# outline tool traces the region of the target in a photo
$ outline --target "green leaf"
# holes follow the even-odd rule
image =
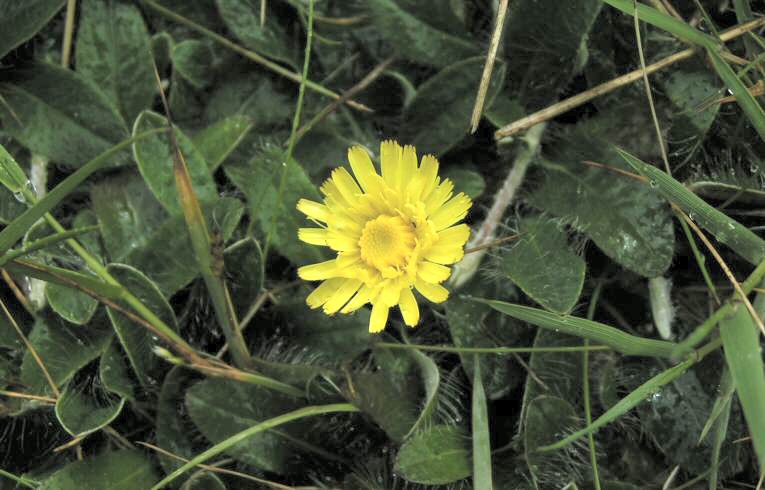
[[[472,456],[473,462],[473,484],[475,490],[493,490],[492,475],[492,466],[488,409],[480,369],[480,363],[476,358],[473,382],[472,399],[472,430],[473,452]]]
[[[65,0],[31,0],[20,2],[13,0],[1,0],[0,5],[0,58],[4,57],[7,53],[32,37],[47,24],[50,20],[61,8],[65,4]]]
[[[560,434],[569,431],[572,426],[579,421],[575,410],[569,402],[560,398],[552,396],[539,396],[531,401],[525,408],[525,418],[523,422],[523,439],[525,458],[530,472],[535,482],[547,481],[552,478],[559,483],[564,483],[559,479],[566,476],[560,474],[563,456],[537,452],[537,449],[555,441],[560,438]]]
[[[670,209],[650,187],[607,170],[585,167],[581,162],[586,159],[619,167],[620,159],[613,150],[604,145],[607,135],[609,117],[581,124],[567,133],[557,145],[547,164],[545,181],[530,197],[531,203],[538,208],[565,219],[577,230],[585,234],[609,257],[627,269],[649,278],[663,274],[670,265],[674,251],[675,238]]]
[[[239,75],[222,81],[214,87],[205,109],[205,118],[211,124],[233,116],[243,116],[251,120],[255,128],[261,130],[272,129],[276,126],[288,124],[292,113],[292,104],[289,98],[277,91],[270,79],[265,77],[253,77],[249,75]]]
[[[295,294],[284,298],[276,308],[285,320],[287,333],[291,342],[324,356],[334,362],[339,362],[351,360],[369,348],[374,338],[368,331],[369,317],[369,309],[362,308],[353,314],[329,317],[320,310],[310,309],[305,302],[308,291],[302,289]]]
[[[6,73],[0,87],[0,94],[7,104],[0,104],[0,115],[5,131],[29,149],[54,161],[77,167],[94,158],[129,136],[124,121],[109,99],[96,85],[75,72],[48,63],[38,63],[25,68],[11,70]],[[112,163],[119,163],[126,159],[128,153],[124,152],[113,157]]]
[[[762,416],[765,411],[765,373],[762,355],[760,347],[760,334],[749,312],[743,305],[739,304],[733,313],[720,322],[720,332],[723,342],[725,357],[735,385],[737,395],[741,403],[761,473],[765,467],[765,420]],[[758,310],[762,311],[763,296],[758,294]]]
[[[248,134],[253,127],[252,123],[248,117],[240,115],[234,115],[223,119],[219,120],[196,134],[192,139],[193,143],[209,166],[212,172],[218,168],[234,150],[235,150]]]
[[[408,481],[430,485],[444,484],[456,481],[470,476],[472,471],[468,438],[457,426],[436,425],[427,430],[415,434],[402,445],[396,457],[395,471]]]
[[[469,123],[485,60],[482,56],[461,61],[448,66],[418,87],[417,94],[405,110],[401,133],[404,139],[416,147],[420,154],[433,153],[440,156],[460,142],[468,131]],[[502,87],[505,76],[505,64],[498,62],[494,68],[485,104],[489,106]]]
[[[10,191],[4,187],[0,187],[0,224],[7,225],[23,213],[27,209],[24,203]]]
[[[213,206],[202,210],[210,224],[210,232],[214,237],[215,240],[220,239],[221,243],[229,240],[235,231],[246,211],[244,203],[235,197],[222,197],[213,204]]]
[[[73,327],[57,318],[48,318],[38,317],[29,336],[29,340],[42,360],[53,380],[59,388],[83,367],[99,356],[107,346],[111,336],[111,332],[101,326],[100,322],[91,325],[87,328]],[[26,351],[22,362],[21,371],[21,380],[27,388],[29,393],[40,394],[50,394],[50,389],[46,377],[30,352]]]
[[[25,173],[13,157],[1,144],[0,147],[0,183],[13,193],[17,193],[29,185],[28,180]]]
[[[64,319],[71,323],[79,325],[85,325],[91,320],[98,307],[98,300],[82,292],[67,286],[53,283],[46,283],[45,288],[45,296],[51,308]]]
[[[390,349],[375,349],[374,355],[379,367],[378,371],[353,373],[352,378],[356,393],[355,402],[360,409],[371,417],[388,435],[393,441],[402,441],[428,423],[436,402],[437,391],[440,380],[438,369],[431,359],[417,351]],[[424,390],[426,400],[421,400],[421,394]]]
[[[265,24],[261,25],[259,16],[260,4],[258,0],[216,0],[219,12],[227,27],[247,47],[261,54],[273,59],[284,62],[295,67],[295,54],[290,44],[290,39],[285,30],[278,22],[280,17],[276,15],[267,15]]]
[[[55,408],[56,417],[65,430],[74,437],[84,436],[102,429],[113,421],[120,413],[125,403],[125,398],[114,399],[108,392],[96,387],[94,389],[86,385],[80,385],[71,382],[58,399]]]
[[[326,257],[326,252],[297,240],[298,228],[308,226],[308,221],[296,208],[297,201],[302,198],[321,201],[318,191],[311,182],[298,162],[290,161],[288,173],[285,180],[284,192],[280,199],[278,194],[285,155],[279,147],[269,146],[259,152],[251,161],[232,161],[224,167],[228,177],[247,197],[251,220],[256,220],[265,235],[273,227],[271,241],[277,251],[293,262],[299,265],[321,261]]]
[[[168,138],[162,134],[157,134],[152,137],[136,142],[133,147],[134,155],[140,171],[146,183],[157,199],[171,215],[181,215],[181,209],[175,181],[173,159],[173,151]],[[202,155],[193,144],[180,130],[176,129],[176,138],[181,152],[186,161],[193,187],[201,204],[213,203],[218,197],[217,189],[209,168]],[[157,128],[167,127],[166,119],[158,114],[144,110],[139,116],[135,123],[134,134]]]
[[[99,365],[99,375],[104,387],[109,391],[131,401],[135,400],[136,394],[133,380],[130,375],[129,361],[122,350],[118,338],[114,338],[101,357]]]
[[[163,361],[153,353],[153,349],[158,343],[159,339],[143,326],[139,325],[119,312],[111,308],[107,308],[108,316],[134,371],[143,386],[156,386],[163,371]],[[108,272],[126,289],[136,297],[164,322],[177,332],[178,328],[174,312],[157,286],[140,271],[128,265],[112,263],[107,266]]]
[[[181,76],[196,89],[203,89],[210,85],[214,78],[213,69],[213,64],[214,52],[207,42],[192,39],[182,41],[174,45],[171,50],[171,59],[175,73]]]
[[[131,125],[140,112],[151,107],[157,88],[152,65],[151,42],[148,31],[140,11],[135,6],[116,0],[85,0],[79,8],[81,12],[77,31],[75,61],[78,72],[99,86],[111,99],[126,121]]]
[[[87,488],[108,488],[112,490],[127,490],[148,489],[159,480],[150,461],[137,451],[123,450],[103,453],[95,457],[71,463],[47,478],[39,488],[41,490],[79,490]]]
[[[260,295],[264,281],[265,275],[262,251],[257,241],[252,238],[246,238],[229,246],[224,253],[225,270],[228,288],[234,308],[241,322],[248,310]]]
[[[694,221],[714,235],[717,240],[725,244],[741,256],[751,263],[757,265],[765,259],[765,241],[746,227],[705,202],[668,174],[644,162],[622,150],[618,150],[619,154],[638,172],[650,179],[650,187],[657,187],[663,196],[681,209]]]
[[[659,357],[670,358],[676,344],[669,342],[634,336],[616,328],[597,322],[568,315],[559,315],[542,310],[515,304],[500,301],[474,298],[474,300],[484,303],[501,312],[522,321],[544,328],[592,340],[598,343],[610,346],[614,349],[627,355],[642,355],[652,357]]]
[[[510,345],[517,341],[517,332],[522,329],[512,318],[495,312],[490,306],[457,296],[453,296],[445,303],[449,332],[456,347],[485,347],[489,348]],[[512,368],[507,356],[493,355],[481,355],[478,359],[481,365],[486,393],[491,400],[503,397],[519,383],[521,378]],[[474,377],[475,356],[468,354],[460,353],[461,365],[469,380]],[[474,282],[470,290],[478,292],[481,285]]]
[[[220,379],[208,379],[193,386],[186,392],[186,407],[191,418],[208,440],[217,443],[247,428],[286,412],[299,408],[301,405],[292,398],[258,386]],[[243,462],[264,470],[288,475],[297,454],[293,444],[297,439],[293,434],[299,434],[299,424],[284,429],[268,431],[248,439],[230,450],[229,455]]]
[[[161,447],[178,456],[189,459],[196,455],[195,446],[191,439],[195,429],[194,425],[185,414],[184,398],[187,388],[196,381],[195,375],[187,369],[179,366],[174,366],[165,377],[160,391],[157,406],[157,413],[155,423],[157,444]],[[183,461],[160,454],[158,459],[167,474],[183,466]]]
[[[473,170],[462,168],[448,169],[442,176],[451,180],[455,186],[454,190],[455,194],[463,191],[467,196],[474,200],[483,194],[486,186],[483,176],[478,172]]]
[[[713,74],[706,70],[700,68],[692,71],[680,70],[672,70],[662,82],[664,92],[675,108],[676,114],[672,121],[671,134],[671,141],[681,141],[692,136],[703,137],[711,127],[719,112],[720,104],[712,103],[719,92],[718,83]],[[705,106],[704,110],[698,110]]]
[[[582,258],[570,250],[566,234],[554,221],[538,217],[522,219],[518,228],[519,238],[509,251],[501,255],[501,270],[530,297],[548,310],[563,314],[570,312],[577,303],[583,286],[586,264]]]
[[[480,50],[478,44],[469,40],[465,27],[443,7],[443,3],[437,0],[418,1],[406,0],[373,0],[367,3],[371,20],[385,39],[407,58],[416,62],[440,67],[479,54]],[[477,92],[477,84],[472,96]],[[476,75],[480,76],[480,69]]]
[[[537,110],[556,101],[559,95],[576,73],[584,67],[588,58],[587,41],[589,32],[602,7],[601,0],[571,0],[564,2],[557,0],[517,0],[510,3],[505,27],[504,44],[508,57],[508,66],[510,93],[528,110]]]
[[[199,274],[191,249],[187,230],[182,215],[170,218],[139,176],[135,174],[124,174],[104,179],[91,189],[91,201],[101,227],[105,247],[112,262],[126,263],[145,273],[161,290],[167,298],[193,280]]]

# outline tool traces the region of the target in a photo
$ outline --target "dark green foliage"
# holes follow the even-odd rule
[[[492,38],[500,0],[81,0],[68,20],[65,0],[0,1],[0,285],[0,345],[0,487],[63,490],[305,488],[380,490],[731,488],[756,487],[765,459],[765,388],[760,327],[729,283],[729,270],[763,315],[762,207],[765,203],[763,96],[756,90],[764,76],[761,27],[719,46],[711,35],[764,13],[756,1],[638,2],[643,53],[649,65],[696,43],[698,52],[648,75],[670,173],[666,170],[642,76],[539,121],[547,123],[497,139],[497,129],[640,68],[631,0],[510,0],[477,131],[468,131]],[[474,201],[464,222],[498,242],[468,244],[473,275],[458,287],[444,280],[450,298],[433,305],[416,292],[421,320],[413,330],[392,307],[384,334],[369,333],[370,307],[329,316],[305,302],[318,283],[298,280],[297,268],[336,257],[335,251],[298,241],[298,229],[318,226],[295,208],[300,199],[323,201],[322,184],[335,167],[348,166],[348,147],[361,144],[379,169],[381,140],[393,139],[439,158],[439,175]],[[179,198],[180,169],[168,128],[171,121],[205,227]],[[678,222],[680,209],[699,228],[725,264],[726,273],[693,228],[695,250]],[[312,41],[299,121],[294,122],[309,28]],[[664,308],[675,320],[658,335],[652,312]],[[191,459],[237,473],[214,473],[198,466],[175,473]],[[649,293],[649,284],[667,284],[666,305]],[[668,17],[651,6],[672,3],[684,21]],[[242,332],[244,347],[221,328],[221,318]],[[387,68],[363,82],[371,71],[393,56]]]

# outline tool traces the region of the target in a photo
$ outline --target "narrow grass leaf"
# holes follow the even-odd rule
[[[733,314],[720,321],[720,333],[723,343],[726,360],[731,373],[750,433],[761,472],[765,463],[765,398],[765,373],[759,339],[760,335],[747,309],[740,304]]]
[[[765,241],[760,238],[744,226],[713,207],[694,194],[681,183],[657,168],[644,162],[623,150],[617,150],[630,166],[650,180],[651,186],[655,186],[668,200],[674,203],[687,214],[694,221],[714,235],[718,241],[725,244],[752,264],[758,264],[765,259]]]
[[[580,438],[592,433],[615,420],[658,391],[663,386],[671,382],[676,379],[681,375],[693,364],[693,360],[687,360],[653,377],[626,396],[588,426],[555,443],[538,448],[539,451],[549,451],[559,449],[567,446]]]
[[[611,347],[615,350],[627,355],[634,355],[670,358],[675,343],[644,338],[631,335],[616,328],[597,322],[567,315],[559,315],[542,310],[495,300],[473,298],[474,301],[484,303],[501,312],[522,321],[544,328],[591,340]]]
[[[488,411],[486,398],[483,386],[479,360],[476,354],[472,393],[472,424],[473,458],[473,485],[475,490],[493,490],[492,475],[492,466]]]

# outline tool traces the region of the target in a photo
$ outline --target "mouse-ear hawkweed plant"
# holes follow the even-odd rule
[[[441,285],[451,274],[449,265],[461,260],[470,231],[466,224],[458,224],[466,215],[473,202],[462,193],[453,196],[453,182],[438,177],[439,161],[432,155],[423,156],[419,165],[415,148],[411,146],[402,147],[394,141],[383,141],[380,149],[381,175],[377,172],[366,150],[359,146],[349,148],[348,159],[355,178],[343,167],[336,168],[320,188],[325,197],[323,204],[301,198],[296,208],[322,227],[299,229],[299,239],[310,244],[326,246],[338,253],[332,260],[300,267],[298,274],[303,280],[324,281],[306,299],[311,308],[322,307],[328,315],[353,312],[368,303],[373,304],[369,326],[370,332],[380,332],[385,328],[390,307],[398,305],[406,325],[415,326],[419,320],[419,310],[412,288],[434,304],[447,300],[448,291]]]

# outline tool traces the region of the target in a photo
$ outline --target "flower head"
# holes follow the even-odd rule
[[[461,260],[470,231],[466,224],[458,224],[466,215],[473,202],[463,193],[453,196],[453,182],[438,177],[438,160],[432,155],[424,155],[419,165],[415,148],[411,146],[402,147],[394,141],[385,141],[380,145],[381,175],[377,172],[366,150],[358,146],[348,149],[348,159],[355,178],[343,167],[336,168],[320,188],[325,197],[323,204],[301,198],[296,207],[321,227],[299,229],[299,238],[306,243],[330,247],[338,256],[328,261],[301,267],[297,272],[302,279],[323,281],[306,299],[311,308],[323,307],[325,314],[350,313],[369,303],[373,304],[369,332],[380,332],[385,328],[390,307],[398,305],[407,326],[415,326],[419,320],[419,310],[412,288],[431,302],[439,303],[447,300],[448,292],[441,284],[452,273],[448,265]]]

